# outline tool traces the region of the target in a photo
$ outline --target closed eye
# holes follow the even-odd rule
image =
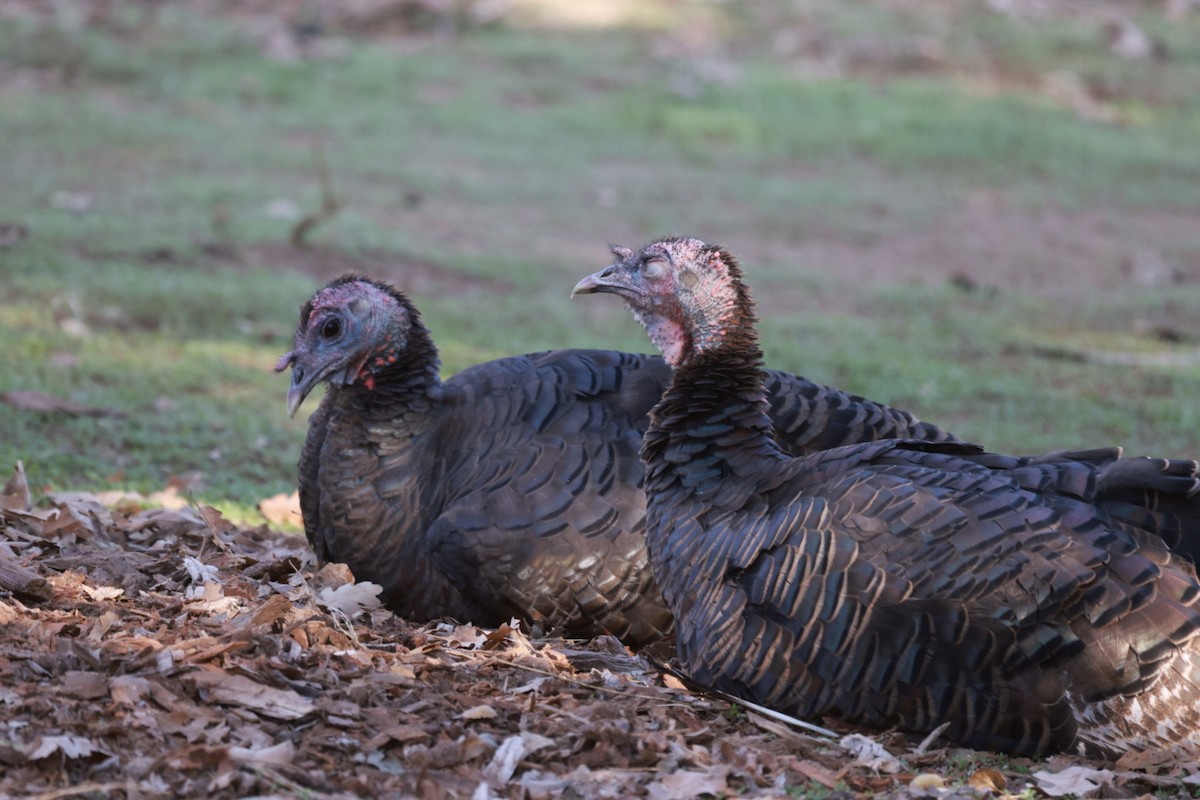
[[[662,275],[664,266],[664,260],[660,258],[651,258],[646,261],[643,267],[643,273],[646,278],[656,278]]]

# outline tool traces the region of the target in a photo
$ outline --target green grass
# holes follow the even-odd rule
[[[0,390],[33,389],[121,412],[121,416],[71,418],[0,407],[0,465],[22,458],[36,487],[160,489],[173,474],[204,473],[199,499],[239,510],[291,486],[304,424],[283,413],[286,379],[269,371],[288,343],[297,309],[326,271],[312,255],[262,257],[257,244],[285,242],[293,222],[267,213],[282,198],[309,212],[321,202],[312,150],[324,155],[344,210],[316,230],[314,241],[346,263],[383,264],[399,279],[412,259],[441,269],[416,298],[441,345],[447,373],[488,358],[566,345],[650,349],[643,335],[611,298],[565,299],[575,280],[605,263],[607,241],[634,244],[668,232],[696,234],[734,248],[763,299],[764,335],[770,363],[907,408],[997,448],[1027,452],[1120,442],[1132,452],[1200,454],[1200,368],[1075,363],[1038,357],[1030,346],[1154,354],[1186,351],[1134,333],[1136,319],[1163,319],[1186,328],[1200,318],[1200,237],[1167,232],[1155,244],[1185,280],[1171,287],[1088,285],[1045,296],[997,281],[998,292],[963,294],[943,285],[944,264],[929,263],[929,279],[850,281],[806,247],[829,242],[848,252],[936,234],[947,217],[982,192],[1021,212],[1108,213],[1155,231],[1154,215],[1188,215],[1200,207],[1200,100],[1181,88],[1200,72],[1194,18],[1174,27],[1145,19],[1173,51],[1166,62],[1124,63],[1107,54],[1091,23],[1061,16],[1031,27],[977,9],[950,13],[831,3],[727,10],[663,4],[652,29],[524,29],[517,20],[450,38],[413,38],[400,43],[355,41],[336,59],[271,61],[238,21],[190,16],[185,8],[124,12],[105,26],[20,22],[0,29],[1,221],[27,225],[30,238],[0,252]],[[941,68],[812,78],[762,44],[781,25],[819,22],[835,44],[873,36],[938,35],[947,54]],[[1107,88],[1120,125],[1084,119],[1040,88],[1039,77],[1062,69]],[[661,49],[661,36],[688,30],[695,13],[710,21],[705,46]],[[1013,251],[1054,264],[1052,245],[1013,237]],[[86,193],[92,205],[78,214],[55,204],[60,192]],[[499,283],[465,290],[463,280],[482,277]],[[33,90],[12,76],[39,75]]]
[[[267,487],[286,488],[294,466],[300,425],[287,422],[282,412],[283,380],[269,372],[275,358],[286,349],[286,321],[309,284],[295,276],[224,270],[154,270],[118,262],[93,264],[66,257],[51,274],[25,273],[19,257],[3,262],[15,270],[5,277],[11,300],[0,308],[0,340],[4,347],[5,388],[30,388],[117,413],[96,418],[7,410],[3,416],[4,460],[24,459],[33,485],[63,488],[118,486],[150,491],[161,488],[171,476],[203,472],[201,497],[250,502]],[[64,324],[68,320],[84,324],[86,334]]]

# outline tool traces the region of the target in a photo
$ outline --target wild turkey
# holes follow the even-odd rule
[[[1200,583],[1190,562],[1171,553],[1157,537],[1117,519],[1090,495],[1074,497],[1053,489],[1055,473],[1073,465],[1047,460],[1038,465],[1051,488],[1044,492],[988,465],[994,457],[969,444],[892,440],[855,444],[795,458],[779,448],[773,435],[762,385],[762,359],[750,296],[732,255],[695,239],[661,239],[580,282],[576,292],[614,292],[625,300],[676,371],[645,436],[647,539],[653,569],[676,621],[677,652],[685,668],[700,682],[800,716],[834,716],[860,724],[926,732],[948,721],[947,737],[972,747],[1034,754],[1057,750],[1112,757],[1129,750],[1189,745],[1200,730]]]
[[[645,506],[639,450],[650,412],[670,374],[662,358],[598,350],[561,350],[507,358],[474,366],[442,383],[436,347],[409,298],[384,282],[347,275],[319,290],[302,309],[293,351],[281,358],[277,369],[293,369],[287,408],[292,415],[316,385],[328,382],[330,390],[312,417],[299,465],[301,507],[307,536],[320,560],[347,562],[357,578],[382,584],[389,607],[418,620],[449,616],[495,626],[515,616],[574,637],[610,632],[636,647],[670,631],[671,618],[652,579],[643,540]],[[782,442],[799,452],[899,435],[938,441],[953,437],[909,414],[782,373],[767,373],[773,416]]]

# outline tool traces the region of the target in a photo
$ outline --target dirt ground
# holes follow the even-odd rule
[[[303,537],[233,526],[212,508],[145,509],[144,498],[67,493],[48,496],[30,508],[22,491],[2,498],[0,538],[0,797],[95,797],[644,797],[665,800],[703,796],[912,797],[1040,796],[1045,793],[1134,798],[1151,791],[1184,797],[1200,778],[1166,754],[1143,755],[1109,766],[1063,757],[1039,763],[962,750],[897,734],[840,729],[827,738],[693,692],[608,636],[591,641],[532,640],[518,629],[485,630],[448,621],[415,626],[378,607],[375,586],[355,584],[337,564],[315,572]]]

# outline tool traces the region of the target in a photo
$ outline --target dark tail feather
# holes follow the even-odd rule
[[[1200,564],[1200,466],[1196,461],[1155,458],[1130,458],[1115,461],[1103,467],[1097,487],[1098,502],[1116,516],[1131,522],[1160,536],[1172,550],[1191,559],[1194,564]]]

